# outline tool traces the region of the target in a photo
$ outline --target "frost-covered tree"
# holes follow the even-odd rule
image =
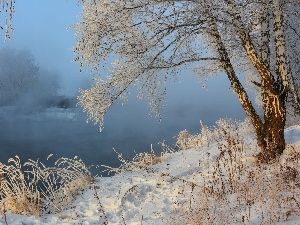
[[[148,98],[152,111],[158,115],[166,92],[164,85],[169,80],[186,73],[186,68],[192,68],[195,74],[201,78],[222,72],[226,74],[231,84],[232,88],[253,125],[261,151],[257,158],[263,162],[270,162],[283,152],[285,148],[284,129],[286,118],[286,110],[288,95],[296,106],[299,99],[297,89],[299,72],[300,24],[300,0],[148,0],[82,0],[83,9],[81,22],[74,24],[77,36],[77,44],[74,49],[76,60],[82,65],[92,66],[96,74],[100,73],[105,62],[115,59],[110,68],[110,75],[104,80],[99,76],[93,87],[87,90],[82,90],[79,97],[80,103],[91,119],[102,126],[104,115],[116,99],[125,99],[131,86],[138,85],[140,96]],[[259,91],[263,113],[261,117],[256,110],[239,78],[241,74],[246,75],[247,79]]]
[[[20,50],[7,47],[0,49],[0,105],[13,105],[18,104],[25,108],[34,111],[36,106],[43,107],[47,106],[47,102],[52,100],[58,97],[61,86],[61,82],[58,74],[59,73],[40,68],[37,64],[33,55],[29,50],[24,49]],[[31,106],[34,109],[30,109]]]
[[[39,68],[36,63],[34,57],[31,52],[25,49],[20,50],[7,47],[0,50],[0,88],[1,104],[12,104],[16,102],[20,97],[34,86],[38,79]]]

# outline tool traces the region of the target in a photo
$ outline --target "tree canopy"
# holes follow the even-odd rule
[[[200,76],[207,75],[224,70],[221,65],[215,44],[211,39],[211,30],[208,24],[208,11],[215,22],[225,48],[237,74],[245,72],[255,75],[256,72],[251,64],[242,44],[241,36],[237,32],[237,24],[232,23],[234,19],[228,1],[212,1],[208,3],[204,1],[134,1],[119,0],[115,1],[84,1],[84,9],[82,13],[82,21],[74,25],[77,33],[77,44],[75,48],[76,59],[81,65],[86,64],[93,67],[97,73],[101,63],[106,61],[109,56],[113,55],[118,57],[111,66],[111,75],[107,81],[100,80],[89,92],[89,99],[94,93],[103,96],[102,107],[94,110],[102,113],[92,117],[97,123],[112,103],[114,99],[125,94],[128,87],[139,82],[141,95],[148,97],[153,109],[158,110],[158,106],[164,94],[163,88],[159,88],[172,76],[176,76],[177,72],[184,72],[185,66],[193,66],[195,73]],[[241,25],[240,30],[249,36],[258,55],[267,54],[271,64],[276,63],[275,51],[269,47],[275,48],[274,40],[268,37],[268,43],[263,42],[262,27],[266,18],[266,10],[272,9],[272,3],[251,1],[236,1],[234,9],[241,18]],[[298,57],[293,53],[300,50],[291,46],[299,42],[299,12],[299,3],[286,0],[282,7],[285,11],[286,32],[288,43],[287,47],[294,50],[289,52],[289,61],[293,61],[292,68],[297,75],[299,68]],[[272,71],[275,80],[277,78],[276,71]],[[82,95],[87,97],[88,93],[83,91]],[[268,31],[269,35],[274,35]]]
[[[163,1],[153,0],[105,0],[101,1],[93,0],[82,1],[83,7],[82,20],[74,25],[77,36],[77,43],[74,49],[76,60],[82,65],[91,66],[97,75],[101,74],[102,65],[114,56],[114,62],[108,66],[110,74],[105,80],[100,76],[96,78],[97,82],[91,89],[81,91],[79,98],[80,103],[89,115],[91,120],[102,125],[104,115],[116,99],[126,99],[128,92],[132,86],[138,85],[140,96],[148,98],[152,111],[159,115],[160,107],[166,92],[164,85],[168,80],[176,78],[179,73],[184,74],[187,68],[192,68],[196,76],[203,77],[222,72],[226,74],[234,91],[256,131],[259,146],[264,150],[265,158],[273,158],[282,152],[285,146],[283,130],[286,118],[286,105],[288,97],[292,99],[295,107],[299,104],[298,85],[297,77],[299,73],[299,48],[300,44],[299,33],[300,2],[296,0],[193,0],[181,1],[167,0]],[[238,76],[242,74],[246,74],[248,80],[257,89],[261,99],[264,115],[260,117],[249,98],[246,90]]]

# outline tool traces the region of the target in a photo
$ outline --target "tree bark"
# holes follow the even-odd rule
[[[279,29],[283,18],[277,18],[283,15],[276,11],[274,24],[275,30],[277,27],[277,37],[275,34],[275,42],[277,41],[278,50],[277,57],[277,74],[279,79],[275,80],[275,79],[269,68],[268,58],[268,48],[265,46],[261,49],[265,51],[259,55],[256,51],[249,34],[244,27],[240,15],[236,12],[234,3],[230,0],[226,0],[229,7],[229,11],[231,12],[232,22],[236,29],[242,45],[250,61],[256,69],[261,78],[261,88],[263,103],[264,121],[259,117],[242,85],[236,75],[218,31],[213,15],[210,14],[209,10],[206,10],[210,31],[217,48],[222,66],[226,72],[233,88],[239,99],[242,106],[254,127],[256,133],[258,146],[261,148],[261,152],[257,156],[258,163],[269,163],[274,161],[278,156],[282,154],[285,148],[284,130],[286,118],[286,111],[287,71],[285,56],[283,56],[284,52],[284,38],[282,38],[282,29]],[[265,37],[269,34],[265,33]]]
[[[264,9],[264,17],[260,20],[262,20],[261,25],[261,47],[260,54],[261,52],[261,57],[267,68],[270,68],[270,45],[269,47],[270,41],[270,17],[269,0],[264,0],[264,4],[267,6]]]

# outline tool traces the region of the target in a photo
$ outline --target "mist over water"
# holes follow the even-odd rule
[[[104,121],[105,125],[104,130],[100,133],[98,125],[94,125],[92,122],[86,123],[86,115],[82,112],[81,108],[76,109],[76,120],[65,120],[53,117],[47,120],[23,119],[19,116],[8,119],[0,119],[0,161],[6,163],[9,158],[18,155],[22,161],[29,159],[35,160],[39,158],[42,163],[46,162],[46,159],[49,154],[57,154],[57,157],[71,157],[78,156],[84,161],[86,165],[105,165],[116,167],[120,165],[116,154],[114,153],[113,148],[122,154],[125,159],[132,159],[136,152],[141,152],[150,151],[151,143],[155,152],[159,154],[161,150],[159,143],[164,141],[169,146],[174,146],[178,133],[185,129],[192,133],[200,133],[200,120],[207,125],[213,125],[217,119],[227,117],[237,119],[243,119],[245,116],[236,98],[228,88],[227,84],[222,87],[218,86],[217,82],[226,82],[223,78],[216,80],[212,80],[209,84],[209,91],[202,90],[200,84],[188,79],[180,84],[170,85],[165,107],[162,114],[162,121],[159,123],[157,118],[149,116],[149,111],[146,101],[137,100],[135,96],[130,96],[128,104],[124,105],[120,103],[115,104],[107,114]],[[99,172],[104,168],[97,170],[93,170],[94,173]],[[207,98],[214,99],[214,103]]]

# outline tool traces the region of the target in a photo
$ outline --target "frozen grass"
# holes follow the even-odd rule
[[[38,216],[44,213],[51,213],[63,210],[74,198],[78,192],[83,190],[91,183],[93,179],[88,169],[80,159],[76,157],[74,159],[60,158],[54,163],[55,167],[47,167],[42,163],[38,161],[30,160],[22,166],[18,155],[14,158],[9,159],[9,164],[7,165],[0,163],[0,210],[3,212],[9,212],[19,214],[29,213],[29,214]]]
[[[176,151],[167,146],[163,143],[161,143],[162,145],[162,150],[159,156],[155,155],[154,150],[153,151],[152,144],[149,152],[145,152],[137,153],[131,160],[127,160],[123,158],[122,154],[113,149],[117,156],[121,164],[120,167],[116,168],[111,167],[106,165],[101,166],[107,169],[103,172],[108,172],[108,174],[112,174],[116,175],[128,172],[138,171],[146,169],[150,169],[150,166],[158,164],[163,162],[164,158],[169,154],[174,152]]]
[[[219,119],[214,127],[209,127],[205,125],[200,121],[201,128],[201,132],[198,134],[191,134],[186,130],[181,131],[178,136],[176,144],[176,147],[181,150],[194,149],[209,147],[211,143],[222,140],[224,136],[224,131],[230,133],[231,136],[242,135],[242,136],[253,135],[252,126],[247,119],[243,121],[227,119]]]
[[[288,145],[284,155],[276,162],[270,165],[257,165],[251,156],[255,154],[255,148],[245,145],[243,138],[239,137],[239,132],[228,132],[228,130],[223,130],[222,139],[217,144],[220,153],[214,162],[206,162],[213,164],[205,171],[201,171],[202,184],[197,186],[191,193],[189,201],[182,202],[180,207],[176,209],[172,218],[172,224],[189,224],[193,225],[204,224],[275,224],[287,222],[292,217],[300,218],[300,194],[299,177],[300,145]]]
[[[184,195],[184,200],[176,201],[177,206],[173,206],[174,210],[169,221],[170,224],[189,224],[193,225],[204,224],[274,224],[287,221],[293,216],[300,217],[300,193],[299,174],[300,148],[299,144],[288,144],[285,152],[279,160],[270,165],[258,165],[253,156],[257,154],[258,149],[249,121],[234,121],[226,119],[220,119],[213,128],[208,128],[201,123],[202,133],[195,135],[190,134],[185,130],[179,133],[176,145],[180,150],[197,149],[207,147],[214,142],[217,146],[219,153],[213,161],[210,157],[210,153],[208,151],[206,159],[198,163],[206,166],[206,169],[194,175],[197,181],[191,181],[185,178],[179,178],[166,173],[159,176],[169,177],[169,185],[174,187],[175,180],[182,182],[185,184],[177,188],[179,195]],[[156,173],[148,167],[162,162],[162,157],[155,161],[153,160],[157,158],[152,150],[151,153],[141,153],[136,155],[132,161],[126,161],[118,154],[119,158],[122,164],[120,173],[130,172],[143,169],[149,173]],[[125,201],[129,194],[138,192],[139,185],[135,184],[126,191],[122,198],[123,202]],[[124,217],[122,213],[123,222],[125,223]],[[123,208],[125,203],[121,203]]]

